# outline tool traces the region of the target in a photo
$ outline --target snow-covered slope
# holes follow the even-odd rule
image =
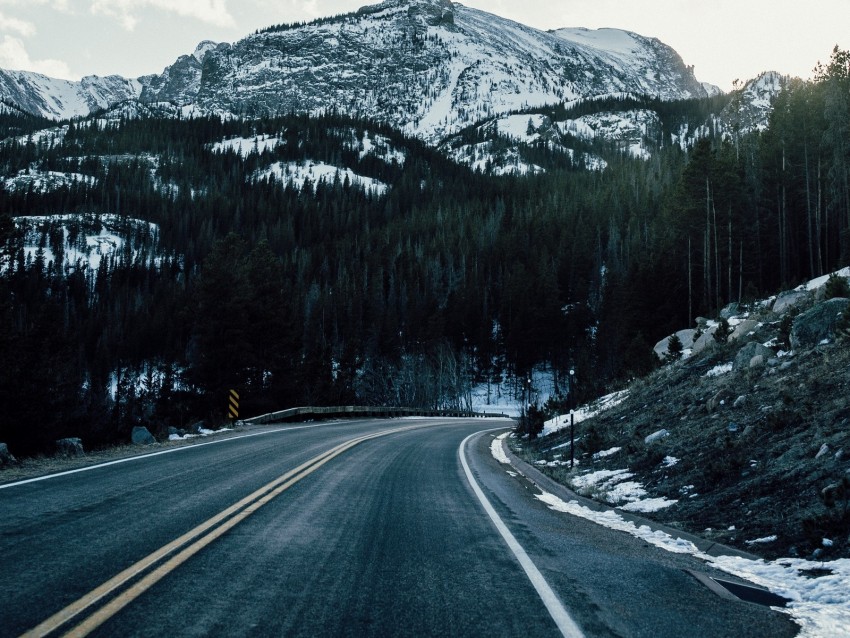
[[[665,99],[676,99],[708,96],[706,88],[694,78],[692,67],[685,66],[681,58],[673,49],[654,38],[648,38],[631,32],[615,29],[588,30],[583,28],[573,29],[564,28],[552,32],[555,36],[571,44],[587,63],[588,67],[609,70],[610,76],[590,78],[590,83],[597,82],[594,91],[582,95],[597,95],[611,93],[647,94]]]
[[[49,171],[41,171],[25,169],[21,171],[16,175],[0,181],[0,186],[9,192],[19,191],[50,192],[63,187],[69,187],[77,183],[85,184],[91,186],[96,183],[96,179],[92,176],[76,173]]]
[[[121,101],[139,98],[143,84],[135,80],[128,80],[118,76],[87,76],[78,82],[52,78],[33,72],[0,70],[0,99],[7,101],[30,113],[54,119],[66,119],[78,116],[83,116]]]
[[[155,259],[159,230],[157,225],[140,220],[120,217],[116,215],[80,214],[21,217],[12,218],[23,236],[19,258],[27,262],[42,258],[45,268],[51,264],[59,272],[68,272],[79,269],[86,269],[93,272],[97,270],[102,260],[108,258],[114,259],[123,254],[128,261]]]
[[[573,165],[580,165],[590,170],[604,170],[608,164],[602,158],[586,153],[578,152],[569,145],[568,135],[575,135],[575,131],[567,130],[566,122],[553,123],[550,117],[538,114],[515,114],[492,119],[474,128],[472,139],[466,134],[451,136],[438,146],[439,150],[459,164],[465,164],[474,170],[493,175],[525,175],[545,172],[544,168],[526,161],[520,146],[543,146],[551,151],[565,155]],[[591,130],[588,139],[595,139]]]
[[[633,157],[647,159],[652,155],[647,140],[653,139],[660,128],[659,114],[645,108],[621,112],[602,112],[564,121],[558,123],[559,128],[564,132],[589,141],[596,140],[603,140],[613,144]]]
[[[616,93],[645,94],[671,99],[706,96],[706,91],[675,51],[657,40],[624,31],[567,29],[547,33],[447,0],[389,0],[351,14],[309,24],[275,28],[249,36],[232,45],[202,42],[192,55],[183,56],[160,74],[133,79],[89,77],[78,83],[22,72],[0,72],[0,97],[30,112],[56,118],[82,116],[115,103],[131,99],[198,106],[201,112],[246,115],[299,111],[316,112],[334,109],[347,114],[370,116],[432,142],[482,119],[530,107]]]

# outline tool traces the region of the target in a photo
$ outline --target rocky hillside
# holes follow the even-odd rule
[[[699,321],[698,327],[677,333],[685,348],[683,358],[667,352],[668,339],[655,348],[668,363],[646,378],[635,382],[605,409],[577,424],[577,466],[569,470],[569,432],[562,429],[521,446],[547,473],[581,492],[691,532],[768,557],[793,556],[816,559],[850,557],[850,365],[849,268],[830,280],[824,277],[762,303],[725,308],[722,321]]]

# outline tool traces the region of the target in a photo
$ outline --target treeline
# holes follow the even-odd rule
[[[577,171],[541,147],[526,149],[548,173],[525,178],[478,175],[388,128],[334,114],[316,118],[292,115],[248,121],[213,118],[73,121],[62,134],[8,139],[0,145],[0,168],[7,177],[23,171],[56,171],[87,176],[42,193],[36,186],[0,191],[3,263],[0,279],[0,315],[3,322],[0,400],[6,410],[0,438],[27,454],[46,448],[54,438],[75,433],[103,443],[125,434],[135,423],[175,425],[199,418],[222,419],[227,387],[242,389],[244,414],[303,404],[375,403],[432,407],[466,407],[473,384],[526,375],[535,364],[547,363],[559,374],[575,365],[580,395],[592,396],[611,383],[648,371],[654,365],[651,344],[700,315],[713,316],[728,302],[758,298],[849,262],[848,54],[837,49],[812,83],[792,84],[780,97],[768,130],[737,139],[717,133],[699,141],[689,153],[668,143],[644,162],[597,147],[608,163],[606,171]],[[8,217],[74,213],[111,213],[158,224],[158,238],[137,237],[130,248],[90,269],[64,272],[41,257],[24,257],[24,238]],[[310,160],[337,166],[388,184],[387,195],[376,196],[343,177],[297,185],[281,181],[266,169]],[[246,157],[235,150],[212,150],[215,143],[237,136],[253,139],[258,134],[277,142],[259,142]],[[364,136],[392,149],[389,162],[359,148]],[[700,116],[705,104],[676,104],[687,119]]]

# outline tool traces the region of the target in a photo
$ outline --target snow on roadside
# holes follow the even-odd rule
[[[596,400],[590,403],[580,407],[574,411],[574,422],[577,423],[596,416],[606,410],[614,407],[625,401],[629,394],[629,390],[623,390],[603,396]],[[546,422],[542,433],[542,437],[548,435],[570,426],[570,414],[564,414]]]
[[[552,509],[579,517],[612,529],[622,531],[670,552],[690,554],[721,570],[747,580],[791,601],[785,609],[802,628],[800,638],[850,637],[850,558],[828,562],[819,562],[786,558],[768,561],[729,556],[712,557],[702,552],[691,542],[658,530],[654,531],[644,525],[638,526],[611,510],[597,512],[574,501],[566,502],[554,495],[544,492],[535,497]]]
[[[507,432],[500,435],[493,440],[491,444],[491,453],[496,460],[503,464],[510,464],[510,460],[505,453],[501,442],[510,434]]]
[[[629,480],[635,476],[625,468],[618,470],[601,470],[587,473],[570,479],[570,486],[583,494],[594,492],[596,496],[611,505],[617,506],[626,511],[645,512],[652,512],[660,510],[675,504],[677,500],[669,500],[663,497],[647,498],[648,493],[642,484]]]
[[[205,428],[199,428],[198,433],[188,433],[183,435],[175,434],[169,435],[168,440],[173,441],[187,440],[193,438],[204,437],[223,432],[233,431],[234,428],[222,428],[218,430],[213,430]]]
[[[756,560],[735,556],[711,556],[700,551],[692,541],[672,536],[661,530],[652,530],[648,525],[637,525],[614,510],[595,511],[574,501],[567,502],[552,494],[542,491],[535,497],[553,510],[576,516],[611,529],[624,532],[666,551],[691,555],[718,569],[753,583],[789,600],[788,606],[780,611],[790,614],[801,629],[799,638],[850,638],[850,559],[821,562],[787,558],[770,561]],[[616,477],[623,479],[631,477],[627,470],[604,470],[586,475],[583,479],[586,485]],[[509,463],[502,447],[502,440],[509,434],[505,433],[493,441],[490,452],[502,463]],[[643,512],[651,511],[652,502],[658,499],[646,499],[638,505],[620,507],[624,510]],[[769,537],[756,540],[765,543]]]

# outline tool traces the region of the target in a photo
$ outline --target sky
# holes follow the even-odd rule
[[[179,57],[192,52],[200,41],[234,42],[260,28],[354,11],[370,0],[0,0],[0,68],[36,71],[52,77],[79,79],[83,76],[116,74],[132,78],[161,71]],[[769,69],[809,79],[817,62],[827,62],[834,45],[850,49],[850,2],[844,0],[712,0],[498,0],[465,0],[464,4],[544,30],[566,27],[620,28],[657,38],[674,48],[688,65],[694,65],[697,78],[730,91],[734,80],[746,81]]]

